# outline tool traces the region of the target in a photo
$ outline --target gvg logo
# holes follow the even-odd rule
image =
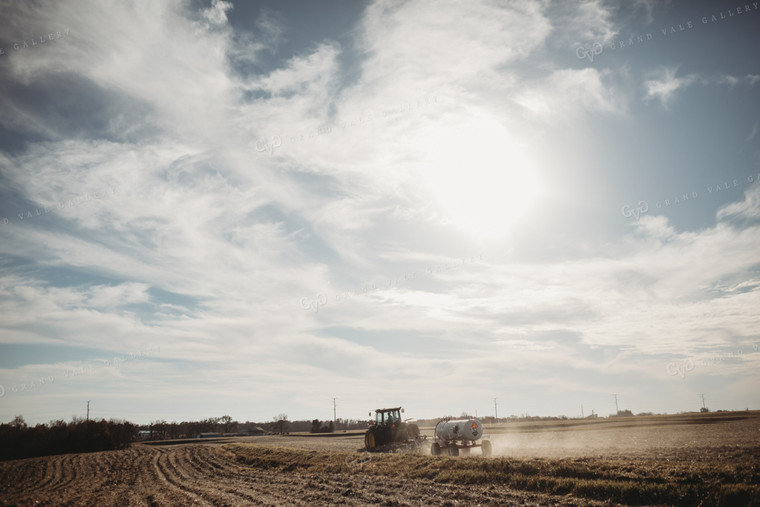
[[[724,361],[728,363],[737,362],[745,359],[745,353],[742,348],[734,351],[720,353],[704,359],[699,359],[693,360],[689,358],[679,361],[668,363],[666,370],[669,375],[685,377],[687,373],[694,370],[696,366],[704,367],[708,367],[720,364],[725,364]],[[753,352],[757,354],[759,347],[758,342],[753,345]]]
[[[304,296],[301,300],[301,306],[305,309],[313,311],[318,314],[319,308],[326,305],[328,301],[327,296],[323,294],[317,294],[316,299],[310,299]]]
[[[265,139],[261,139],[257,140],[255,144],[255,148],[257,152],[267,152],[271,154],[278,148],[282,146],[282,138],[278,135],[273,135],[269,140]]]
[[[669,375],[674,376],[679,375],[684,379],[687,372],[694,370],[694,362],[690,359],[686,359],[678,362],[672,362],[667,364],[666,370]]]
[[[359,457],[348,455],[345,459],[345,464],[349,471],[354,472],[358,472],[362,470],[365,464],[369,464],[372,460],[372,455],[367,455]]]
[[[636,207],[632,207],[629,205],[624,205],[621,210],[622,214],[625,218],[635,217],[636,220],[638,220],[642,214],[646,213],[649,209],[648,202],[643,200],[638,202],[638,204]]]
[[[578,59],[588,59],[592,62],[594,61],[595,57],[601,55],[604,50],[603,44],[596,42],[588,49],[583,46],[578,47],[576,50],[576,55]]]

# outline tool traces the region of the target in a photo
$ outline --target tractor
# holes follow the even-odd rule
[[[401,419],[401,414],[405,411],[401,407],[376,409],[374,422],[369,423],[369,427],[365,434],[365,452],[382,452],[415,451],[421,447],[421,443],[425,438],[420,436],[420,432],[417,425]]]

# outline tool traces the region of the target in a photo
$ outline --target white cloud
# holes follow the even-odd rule
[[[336,58],[340,48],[334,44],[322,44],[309,54],[305,56],[298,56],[290,60],[286,68],[278,69],[266,76],[247,86],[249,89],[266,91],[274,95],[291,95],[298,92],[299,98],[303,95],[309,96],[313,93],[319,93],[323,90],[329,91],[331,83],[335,76],[336,68]],[[279,112],[288,103],[284,101],[272,101],[269,105],[275,111]]]
[[[746,84],[750,89],[758,82],[760,82],[760,75],[747,74],[747,75],[738,77],[733,75],[725,74],[714,80],[719,84],[726,84],[733,88],[734,87],[741,84]]]
[[[743,201],[729,204],[725,206],[718,211],[718,218],[723,219],[733,218],[741,220],[760,219],[760,184],[756,183],[745,192],[745,198]]]
[[[213,0],[212,6],[202,12],[203,16],[213,24],[222,25],[227,22],[227,12],[233,8],[233,4],[232,3],[219,0]]]
[[[482,78],[495,71],[498,66],[524,59],[543,42],[550,30],[550,24],[543,14],[541,4],[537,2],[502,4],[450,0],[446,2],[415,1],[402,4],[389,1],[377,1],[367,9],[363,22],[365,47],[369,57],[364,64],[363,82],[385,84],[392,80],[399,87],[411,84],[422,89],[436,89],[441,82],[453,84]]]
[[[623,113],[627,108],[624,97],[616,96],[615,88],[604,80],[610,77],[608,72],[601,72],[591,68],[578,70],[564,69],[555,71],[549,76],[536,82],[526,83],[523,90],[516,96],[515,101],[540,119],[552,123],[565,123],[591,112]]]
[[[147,303],[150,297],[147,291],[149,285],[145,283],[127,283],[114,286],[95,285],[90,288],[91,295],[88,300],[88,304],[96,308],[110,308],[139,303]]]
[[[676,77],[678,69],[675,67],[663,67],[657,71],[658,77],[644,81],[644,86],[646,90],[645,101],[659,101],[664,108],[668,108],[674,99],[677,91],[684,89],[697,81],[697,76],[693,74],[681,77]]]
[[[574,50],[577,45],[590,45],[597,43],[604,45],[612,41],[617,33],[618,29],[614,20],[614,10],[608,3],[601,0],[578,0],[576,1],[552,2],[548,4],[547,11],[551,16],[553,29],[549,42],[563,48],[570,46]]]

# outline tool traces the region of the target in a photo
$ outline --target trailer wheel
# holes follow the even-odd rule
[[[435,442],[434,442],[431,447],[431,455],[436,456],[440,455],[441,453],[441,448],[439,443]]]
[[[452,445],[448,447],[449,456],[458,456],[459,454],[459,448],[455,445],[457,444],[452,444]]]
[[[492,455],[492,445],[490,441],[488,440],[484,440],[481,445],[482,453],[482,455],[487,457]]]

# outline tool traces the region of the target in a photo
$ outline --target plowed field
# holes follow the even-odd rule
[[[35,458],[0,463],[1,486],[0,501],[4,505],[309,505],[523,505],[528,502],[534,505],[603,505],[588,501],[515,491],[490,485],[468,486],[435,483],[431,481],[367,476],[354,473],[309,474],[267,471],[240,464],[218,444],[184,444],[167,446],[136,445],[127,450]]]
[[[274,436],[136,444],[126,450],[52,456],[0,462],[0,505],[469,505],[689,505],[760,505],[760,412],[649,417],[622,420],[512,423],[489,428],[496,457],[443,457],[357,453],[363,439],[361,433],[341,433],[330,436]]]

